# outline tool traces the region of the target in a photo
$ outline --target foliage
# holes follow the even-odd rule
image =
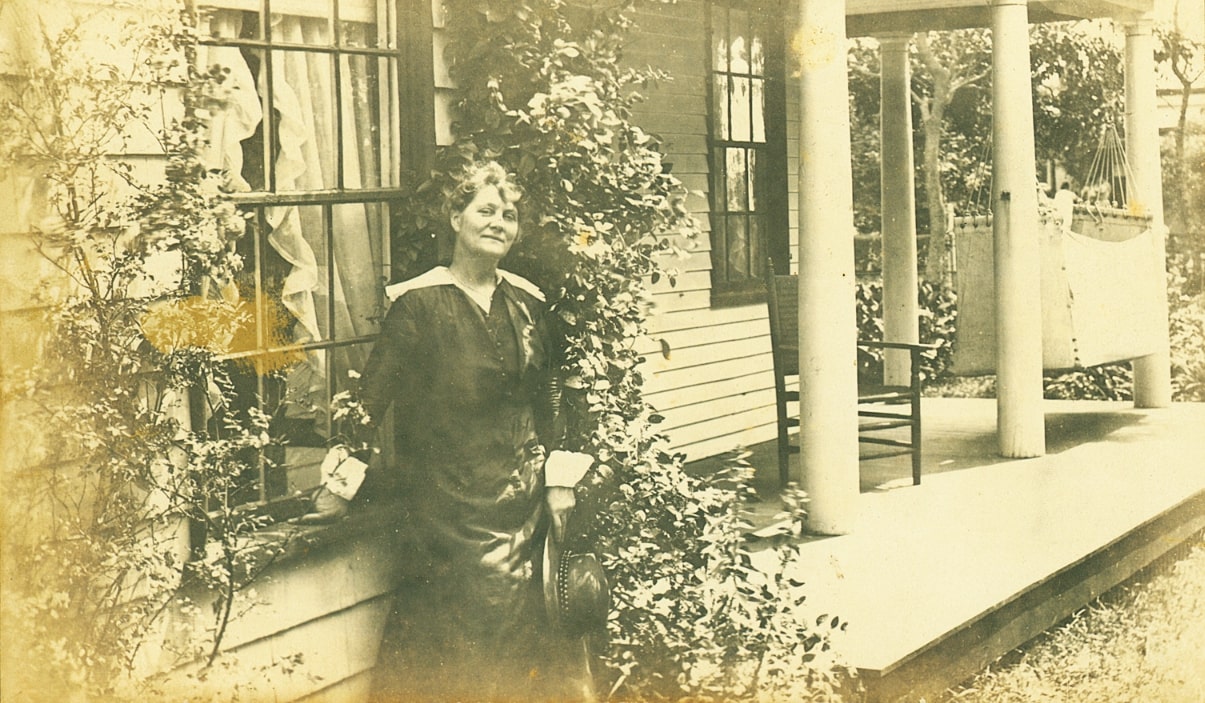
[[[1035,24],[1030,33],[1032,80],[1034,87],[1034,122],[1036,155],[1039,162],[1050,161],[1064,166],[1074,179],[1087,177],[1102,129],[1105,125],[1114,124],[1122,130],[1124,122],[1124,90],[1123,61],[1120,33],[1111,23],[1098,21]]]
[[[858,233],[869,234],[881,231],[881,148],[879,122],[881,94],[880,87],[880,63],[877,42],[864,39],[852,39],[849,43],[850,127],[853,181],[854,224]]]
[[[920,343],[937,345],[935,349],[922,352],[921,379],[927,382],[943,377],[952,363],[957,314],[956,296],[952,288],[940,283],[920,281],[918,294],[919,338]],[[884,336],[882,303],[883,287],[879,281],[857,283],[856,292],[856,318],[860,340],[882,340]],[[883,349],[875,348],[858,348],[859,378],[866,380],[882,378]]]
[[[1191,124],[1188,119],[1189,109],[1195,85],[1205,78],[1205,44],[1185,34],[1180,27],[1177,19],[1171,26],[1160,26],[1155,29],[1157,44],[1155,57],[1160,66],[1180,85],[1176,125],[1164,154],[1164,188],[1166,192],[1165,203],[1170,211],[1168,219],[1174,229],[1198,234],[1197,251],[1205,251],[1205,244],[1199,239],[1205,231],[1205,210],[1199,206],[1202,190],[1199,145],[1194,167],[1190,155]],[[1195,130],[1199,139],[1200,125]],[[1193,203],[1194,192],[1197,202]]]
[[[991,148],[991,135],[990,38],[985,30],[931,32],[916,36],[912,53],[914,144],[923,178],[917,181],[917,220],[920,231],[945,232],[945,204],[952,204],[957,215],[981,214],[990,208]],[[1038,23],[1031,28],[1030,48],[1034,94],[1035,145],[1038,162],[1051,161],[1065,166],[1070,173],[1086,176],[1103,125],[1122,122],[1122,82],[1120,49],[1110,25],[1093,22]],[[876,144],[879,115],[878,50],[870,40],[851,41],[850,58],[851,119],[853,140]],[[855,162],[855,194],[862,194],[856,219],[860,231],[868,232],[878,218],[878,164]],[[941,277],[944,238],[931,238],[926,263],[926,278]],[[877,147],[863,158],[875,159]]]
[[[675,280],[672,258],[692,246],[699,229],[685,207],[685,191],[663,161],[658,139],[630,121],[641,85],[669,78],[657,72],[622,68],[623,35],[631,28],[632,2],[611,3],[606,9],[565,5],[554,0],[513,4],[452,0],[445,4],[450,71],[460,89],[454,144],[438,153],[434,170],[398,222],[394,261],[404,263],[399,278],[416,274],[439,258],[446,217],[438,210],[441,192],[460,168],[473,159],[496,159],[518,174],[524,187],[522,240],[504,265],[535,280],[549,295],[565,382],[566,447],[591,452],[599,461],[578,498],[576,539],[600,553],[608,570],[615,604],[608,626],[603,688],[619,699],[679,698],[690,695],[743,699],[794,691],[801,700],[822,698],[838,679],[827,637],[840,621],[803,622],[797,609],[801,597],[781,575],[752,568],[741,539],[740,489],[687,475],[655,427],[660,418],[643,398],[638,339],[645,334],[650,305],[648,285]]]
[[[1198,278],[1195,284],[1189,278],[1192,260],[1184,254],[1172,250],[1170,258],[1169,277],[1169,338],[1171,365],[1172,396],[1174,401],[1191,402],[1205,402],[1205,289],[1201,284],[1200,272],[1201,258],[1196,261]],[[1197,256],[1202,256],[1198,249]]]
[[[230,496],[250,489],[266,439],[266,418],[253,411],[234,412],[227,365],[217,360],[250,321],[250,308],[206,295],[227,280],[241,265],[231,243],[243,230],[243,220],[219,190],[219,176],[202,165],[206,115],[221,76],[198,74],[191,61],[195,39],[183,13],[144,11],[124,24],[114,7],[96,6],[89,16],[66,19],[62,31],[42,31],[42,55],[24,64],[0,97],[0,163],[5,173],[30,179],[41,187],[47,209],[30,234],[30,244],[55,271],[33,294],[45,318],[37,361],[6,378],[6,411],[17,413],[33,448],[22,456],[7,456],[20,470],[6,494],[3,535],[7,582],[4,597],[6,688],[46,700],[145,700],[166,608],[175,607],[180,586],[196,580],[217,592],[213,624],[207,639],[191,640],[180,656],[212,659],[229,618],[231,600],[252,574],[239,566],[248,531],[261,521],[235,508]],[[151,124],[166,102],[182,100],[183,114],[162,126],[163,171],[147,175],[111,155],[127,152],[130,138],[154,136]],[[188,403],[208,405],[211,426],[194,431],[188,425]],[[206,550],[189,554],[188,526],[206,531]]]
[[[1132,369],[1128,363],[1110,364],[1073,370],[1044,378],[1044,397],[1050,399],[1087,400],[1128,400],[1133,398],[1133,384]]]

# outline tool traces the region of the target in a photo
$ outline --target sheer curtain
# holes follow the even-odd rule
[[[271,103],[275,117],[272,165],[276,192],[327,191],[339,188],[339,160],[342,156],[344,190],[381,186],[382,161],[389,157],[381,145],[381,116],[372,106],[375,58],[293,50],[271,50]],[[266,206],[267,242],[288,267],[276,295],[292,319],[287,342],[302,343],[358,337],[375,333],[380,309],[380,277],[383,270],[382,217],[381,204],[330,204],[330,236],[328,241],[327,209],[320,205]],[[249,65],[239,47],[208,47],[199,56],[203,66],[217,65],[229,72],[223,86],[225,107],[212,116],[209,162],[229,174],[229,186],[236,191],[252,191],[255,178],[245,172],[244,143],[262,130],[269,72]],[[366,353],[361,345],[306,352],[305,361],[287,369],[286,414],[292,417],[312,416],[325,426],[328,380],[342,386],[348,369],[361,369]],[[273,13],[271,35],[274,43],[327,46],[332,43],[328,19]],[[233,40],[243,34],[243,11],[219,10],[210,14],[211,35]],[[345,42],[372,30],[370,25],[344,23]],[[336,59],[341,87],[336,91]]]

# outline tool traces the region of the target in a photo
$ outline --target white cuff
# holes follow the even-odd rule
[[[321,466],[321,482],[330,492],[349,501],[353,498],[364,479],[367,464],[351,455],[350,449],[343,445],[338,445],[329,450]]]
[[[595,459],[590,455],[584,453],[555,450],[548,455],[545,466],[545,484],[549,487],[572,487],[576,485],[591,467]]]

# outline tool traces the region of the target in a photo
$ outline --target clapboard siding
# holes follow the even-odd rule
[[[361,512],[338,526],[311,528],[292,538],[286,552],[258,576],[251,591],[238,593],[233,610],[240,615],[231,621],[222,643],[220,664],[204,685],[222,691],[235,684],[251,694],[249,700],[261,700],[255,693],[270,693],[278,700],[348,701],[363,700],[398,576],[406,572],[405,559],[390,539],[381,539],[389,510],[384,507]],[[199,608],[192,614],[174,613],[171,630],[181,636],[200,631],[211,622],[213,593],[188,593]],[[177,667],[165,684],[169,690],[178,685],[194,695],[201,684],[189,676],[200,663]],[[302,657],[300,667],[282,666],[288,657]],[[265,533],[258,536],[272,543],[281,536]],[[172,669],[169,659],[162,664]]]
[[[677,408],[677,412],[662,413],[665,418],[661,427],[669,432],[699,425],[709,420],[729,417],[742,416],[746,413],[756,413],[756,418],[747,426],[758,426],[765,424],[759,410],[765,405],[773,403],[773,388],[764,388],[756,390],[724,396],[722,406],[722,414],[708,415],[703,419],[699,414],[687,411],[691,406],[684,406]],[[715,408],[714,400],[709,398],[706,402],[697,405]]]
[[[764,337],[768,334],[765,319],[749,319],[742,317],[735,321],[726,323],[719,321],[703,330],[694,325],[674,330],[667,330],[642,338],[637,345],[637,350],[644,354],[662,354],[662,345],[668,345],[669,354],[671,358],[680,351],[701,345],[706,345],[710,339],[719,340],[751,340]],[[705,338],[701,337],[700,332],[706,332],[709,336]]]
[[[701,309],[683,309],[661,312],[650,321],[650,330],[654,337],[675,331],[709,327],[713,325],[726,325],[739,322],[758,321],[768,330],[765,313],[752,317],[746,307],[734,307],[713,309],[708,305]]]
[[[765,370],[766,355],[748,355],[713,361],[704,366],[690,367],[677,367],[664,370],[648,383],[649,401],[663,415],[670,416],[683,413],[687,416],[679,421],[675,421],[675,425],[687,425],[694,416],[702,416],[708,413],[723,414],[722,402],[729,394],[726,384],[732,379],[749,379],[749,385],[764,388],[772,387],[772,373]],[[703,407],[707,403],[716,403],[717,407],[714,412]]]
[[[642,341],[638,349],[645,354],[648,399],[666,418],[663,426],[674,448],[693,460],[728,450],[734,446],[773,437],[775,419],[772,362],[764,304],[719,308],[712,307],[710,241],[704,232],[688,259],[666,263],[678,271],[676,286],[663,281],[653,286],[654,316],[650,323],[650,339]],[[698,0],[684,0],[675,4],[649,7],[636,14],[638,32],[625,57],[632,66],[652,65],[668,69],[674,78],[645,90],[647,100],[635,109],[635,121],[663,139],[668,161],[691,190],[708,192],[707,67],[704,4]],[[798,239],[798,92],[788,79],[788,149],[790,238],[793,261]],[[695,198],[690,204],[705,230],[709,227],[706,200]],[[661,340],[669,345],[669,358],[662,355]]]
[[[726,399],[747,397],[754,395],[759,397],[759,402],[764,402],[763,394],[773,390],[773,375],[758,371],[747,375],[729,377],[707,384],[685,386],[662,393],[649,394],[648,400],[655,407],[671,406],[673,410],[661,413],[669,419],[665,426],[670,427],[679,426],[689,422],[693,414],[689,412],[690,407],[722,398]]]
[[[683,453],[689,461],[721,454],[742,446],[747,446],[773,439],[776,434],[773,415],[766,421],[766,412],[760,409],[736,415],[718,415],[709,420],[690,426],[677,428],[666,432],[670,437],[688,435],[699,438],[686,445],[678,446],[676,450]]]

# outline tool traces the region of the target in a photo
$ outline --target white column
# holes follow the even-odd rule
[[[859,491],[856,401],[856,342],[851,157],[844,0],[801,0],[799,13],[801,68],[799,84],[802,118],[800,126],[799,248],[800,462],[803,473],[802,485],[810,496],[809,529],[826,534],[844,534],[853,530]]]
[[[915,215],[914,165],[912,135],[913,127],[911,108],[909,49],[911,34],[879,36],[881,61],[880,87],[881,91],[880,131],[881,145],[881,179],[883,310],[885,339],[894,342],[919,342],[917,249]],[[885,350],[884,380],[887,385],[908,385],[910,381],[910,356],[906,350]]]
[[[1025,0],[992,0],[993,79],[993,185],[997,360],[997,427],[999,452],[1006,457],[1033,457],[1045,454],[1044,419],[1042,405],[1042,349],[1039,234],[1028,35],[1028,14]]]
[[[1134,179],[1130,192],[1130,208],[1151,216],[1156,235],[1154,256],[1159,263],[1158,270],[1164,273],[1166,264],[1164,215],[1163,210],[1160,150],[1157,120],[1154,44],[1151,20],[1145,19],[1126,26],[1125,65],[1126,129],[1127,152]],[[1171,389],[1166,278],[1153,283],[1159,287],[1161,302],[1159,326],[1162,331],[1157,352],[1134,361],[1134,402],[1136,407],[1167,407],[1171,401]]]

